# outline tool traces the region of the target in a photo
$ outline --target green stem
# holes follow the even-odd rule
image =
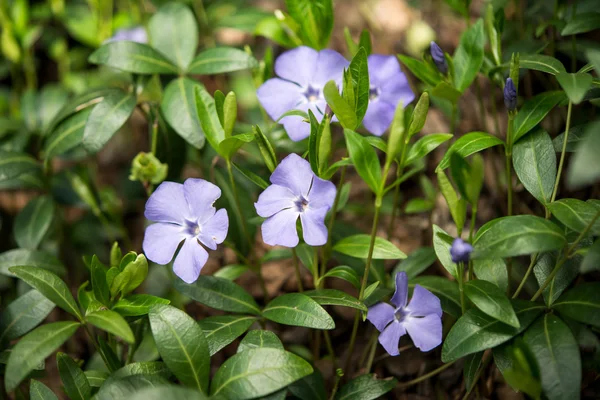
[[[368,374],[372,368],[373,362],[377,347],[377,341],[376,339],[373,343],[369,352],[369,355],[366,366],[366,373]],[[377,332],[373,333],[377,335]]]
[[[477,383],[484,371],[492,360],[492,357],[487,357],[483,362],[476,374],[471,385],[468,389],[464,397],[463,396],[463,400],[467,400],[474,388],[475,388]]]
[[[458,271],[458,281],[460,297],[461,309],[463,315],[466,311],[466,304],[464,290],[464,263],[460,261],[457,265]]]
[[[472,208],[470,225],[469,236],[469,242],[472,243],[475,228],[475,224],[478,210],[477,204],[476,204],[472,206]],[[469,260],[468,267],[468,279],[470,280],[474,279],[473,261]]]
[[[451,132],[454,136],[456,133],[456,126],[457,120],[458,108],[456,103],[453,103],[452,109],[451,122]]]
[[[447,363],[428,373],[412,380],[404,383],[400,383],[399,386],[400,388],[404,389],[419,383],[428,379],[442,372],[454,364],[457,361],[454,361]]]
[[[99,346],[94,335],[92,333],[87,323],[83,324],[85,330],[92,342],[95,348],[97,353],[99,353],[104,363],[108,370],[112,372],[111,369],[109,361],[107,360],[105,355],[103,351],[101,351]]]
[[[331,241],[332,233],[338,206],[339,205],[341,189],[343,185],[345,177],[346,171],[346,166],[343,166],[341,172],[340,179],[337,187],[335,199],[332,207],[328,224],[328,239],[322,254],[322,261],[320,273],[320,276],[324,276],[326,272],[326,267],[328,262],[331,255],[331,251],[332,245]]]
[[[507,191],[507,215],[511,217],[513,208],[512,195],[512,145],[513,127],[514,113],[509,111],[508,125],[506,139],[505,159],[505,163]]]
[[[153,155],[156,155],[158,138],[158,116],[156,113],[152,123],[152,130],[151,147],[151,151]]]
[[[532,272],[539,253],[537,253],[533,255],[531,259],[530,264],[524,276],[512,297],[513,299],[517,298],[520,293],[524,287],[527,280]]]
[[[553,191],[550,202],[554,201],[556,197],[560,181],[562,171],[564,164],[565,157],[570,127],[571,116],[572,112],[572,103],[573,102],[569,101],[568,106],[566,123],[565,132],[564,136],[562,149],[556,178]]]
[[[337,373],[336,376],[334,386],[330,395],[329,400],[334,400],[343,374],[339,373]]]
[[[296,279],[297,279],[298,290],[299,292],[303,292],[303,288],[300,271],[297,254],[295,248],[292,248],[292,258],[294,266]]]
[[[332,365],[334,370],[337,369],[337,360],[334,349],[332,344],[330,334],[329,336],[329,331],[324,330],[323,332],[327,349],[329,354],[332,361]]]
[[[397,215],[400,192],[400,185],[395,185],[392,206],[392,213],[390,222],[388,227],[387,234],[387,239],[390,239],[393,232]],[[396,180],[400,178],[402,172],[400,167],[398,167],[396,176]]]

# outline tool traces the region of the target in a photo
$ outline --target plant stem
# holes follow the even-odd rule
[[[299,292],[303,292],[303,287],[301,277],[296,249],[292,247],[292,258],[294,266],[296,279],[297,279],[298,290]]]
[[[320,276],[325,276],[327,263],[331,255],[331,251],[332,245],[331,241],[332,233],[338,206],[339,205],[341,189],[343,185],[345,177],[346,171],[346,166],[342,166],[340,178],[337,188],[335,199],[332,207],[330,216],[328,224],[328,239],[322,254],[322,261],[320,273]]]
[[[337,369],[337,360],[334,349],[332,345],[331,338],[328,331],[324,330],[323,333],[324,336],[327,349],[332,361],[333,369]]]
[[[512,162],[512,150],[513,142],[512,144],[514,112],[509,112],[508,124],[506,138],[505,160],[507,192],[507,211],[508,216],[511,216],[513,207],[512,200],[512,168],[511,164]]]
[[[454,361],[447,363],[426,374],[412,380],[404,383],[400,383],[399,386],[400,388],[404,389],[419,383],[428,379],[442,372],[454,364],[457,361]]]
[[[390,222],[388,227],[387,234],[387,239],[390,239],[393,232],[394,227],[397,214],[399,200],[400,190],[400,185],[395,185],[392,206],[392,213]],[[397,168],[396,178],[399,179],[402,172],[400,167]]]
[[[456,124],[457,120],[458,108],[456,103],[453,103],[452,109],[451,122],[451,132],[454,136],[456,133]]]
[[[532,256],[530,264],[524,276],[512,297],[514,299],[518,297],[531,273],[532,272],[536,262],[539,255],[539,253],[537,253]]]
[[[464,287],[464,262],[460,261],[457,265],[458,269],[458,281],[460,297],[461,307],[461,311],[463,315],[466,311],[466,306],[464,290],[463,285]]]
[[[368,374],[372,368],[373,362],[377,347],[377,340],[374,340],[372,344],[366,366],[366,373]],[[377,333],[378,332],[373,333],[376,335]]]
[[[560,181],[562,171],[564,164],[565,157],[570,127],[571,116],[572,112],[572,103],[570,100],[568,104],[565,132],[563,140],[563,144],[556,178],[550,202],[554,201],[556,197]],[[547,211],[548,215],[550,213]]]
[[[94,335],[92,333],[87,323],[83,323],[85,330],[92,342],[96,350],[100,355],[104,363],[108,370],[112,372],[110,364],[106,358],[106,357],[103,351],[101,351],[99,346]]]
[[[337,375],[336,373],[336,377],[333,389],[332,390],[329,400],[334,400],[339,386],[340,381],[343,375],[338,373]]]
[[[473,380],[472,384],[468,389],[464,397],[463,396],[463,400],[467,400],[469,396],[473,390],[476,386],[477,383],[484,371],[492,360],[492,359],[493,358],[488,356],[482,363]]]

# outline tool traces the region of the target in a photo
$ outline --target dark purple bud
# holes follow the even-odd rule
[[[468,262],[470,257],[471,252],[473,251],[473,247],[471,245],[460,238],[456,238],[453,242],[450,250],[451,258],[454,263],[463,262]]]
[[[430,45],[430,51],[432,58],[438,69],[442,74],[446,74],[448,71],[448,67],[446,59],[443,51],[433,40]]]
[[[517,92],[513,81],[510,77],[506,80],[506,84],[504,90],[504,101],[506,108],[510,111],[515,111],[517,104]]]

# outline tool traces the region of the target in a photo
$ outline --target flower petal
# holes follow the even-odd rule
[[[173,270],[175,274],[185,282],[189,284],[195,282],[200,274],[202,268],[208,260],[208,253],[198,242],[195,238],[191,238],[185,241],[177,256],[173,265]]]
[[[295,109],[305,98],[302,92],[302,88],[294,83],[277,78],[273,78],[268,80],[257,89],[257,96],[261,105],[273,120],[279,119],[285,112]]]
[[[292,141],[300,141],[310,136],[310,125],[302,116],[288,116],[281,119],[280,121]],[[322,121],[323,116],[317,105],[322,102],[319,100],[313,103],[304,102],[293,108],[295,109],[306,112],[310,109],[315,116],[318,122]]]
[[[414,316],[418,316],[423,317],[432,314],[442,317],[442,310],[439,298],[428,290],[417,284],[416,283],[409,305],[405,308]]]
[[[395,110],[400,101],[402,103],[404,108],[414,100],[415,96],[407,81],[406,76],[402,73],[400,73],[388,81],[385,86],[382,86],[380,90],[379,100],[391,104]]]
[[[303,238],[306,243],[311,246],[320,246],[326,244],[328,235],[327,229],[325,225],[324,220],[329,208],[323,207],[316,209],[309,206],[300,215],[301,222],[303,230]]]
[[[372,54],[368,56],[368,65],[369,77],[371,86],[379,87],[384,85],[397,74],[402,72],[398,59],[393,55]]]
[[[190,209],[193,215],[193,221],[197,221],[201,224],[210,219],[214,215],[216,210],[213,203],[221,196],[221,191],[219,187],[203,179],[187,178],[183,185],[184,189],[184,194]]]
[[[326,207],[328,210],[332,207],[335,200],[336,192],[336,187],[332,182],[324,180],[316,176],[314,176],[312,184],[307,199],[309,202],[311,208],[319,208]]]
[[[395,310],[392,306],[384,302],[381,302],[376,304],[368,309],[367,318],[376,328],[380,332],[384,330],[387,325],[394,319],[394,314]]]
[[[297,247],[299,240],[296,228],[296,222],[298,218],[299,212],[294,209],[287,209],[279,212],[268,218],[262,225],[261,229],[264,242],[272,246],[280,245],[287,247]]]
[[[147,227],[145,233],[143,241],[143,251],[148,259],[158,264],[164,265],[169,263],[172,259],[179,245],[186,237],[181,226],[167,223],[156,223]]]
[[[344,58],[341,54],[332,50],[326,49],[319,52],[316,67],[316,71],[312,79],[312,83],[321,87],[325,85],[328,81],[333,80],[339,83],[343,78],[343,70],[349,66],[349,61]]]
[[[212,250],[217,250],[217,244],[223,243],[227,235],[229,224],[228,214],[226,209],[220,209],[207,221],[201,226],[201,231],[198,238],[202,244]]]
[[[441,317],[431,314],[421,318],[407,317],[403,323],[406,330],[407,331],[416,347],[423,351],[428,351],[440,345],[442,341],[442,326]]]
[[[274,184],[268,187],[260,194],[258,200],[254,205],[259,216],[264,217],[269,217],[284,209],[290,208],[294,206],[294,201],[298,196],[293,193],[289,188]]]
[[[395,356],[399,355],[399,343],[400,337],[404,335],[406,331],[404,327],[400,322],[394,321],[379,335],[379,342],[384,348],[391,356]]]
[[[395,292],[391,300],[394,305],[399,308],[403,308],[407,305],[408,287],[408,278],[406,272],[402,271],[397,273],[395,279],[396,287]]]
[[[282,78],[298,84],[306,88],[311,81],[317,67],[318,53],[316,50],[306,46],[300,46],[296,48],[285,52],[276,59],[274,67],[276,75]]]
[[[394,118],[395,108],[390,104],[379,99],[377,99],[369,102],[367,110],[363,120],[364,127],[373,135],[380,136],[388,129]]]
[[[183,185],[178,183],[166,181],[160,184],[145,204],[145,217],[151,221],[160,222],[168,222],[176,224],[183,224],[191,215],[189,206],[184,195]]]
[[[309,162],[304,159],[295,153],[292,153],[282,160],[271,175],[270,180],[273,184],[285,187],[291,190],[294,195],[308,197],[308,193],[312,183],[314,175],[311,169]]]

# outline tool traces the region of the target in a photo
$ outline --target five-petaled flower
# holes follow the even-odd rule
[[[225,240],[227,234],[229,222],[226,209],[216,210],[213,204],[221,195],[221,190],[213,184],[202,179],[189,178],[182,184],[171,182],[162,182],[148,200],[145,207],[145,217],[150,220],[158,222],[147,227],[143,243],[143,249],[148,259],[158,264],[166,264],[171,261],[180,243],[184,242],[173,264],[174,273],[184,281],[190,283],[196,281],[202,268],[208,259],[208,253],[202,245],[212,250],[217,250],[217,245]]]
[[[416,284],[410,301],[407,306],[408,290],[408,278],[405,272],[399,272],[396,276],[396,289],[391,301],[396,307],[382,302],[369,308],[367,318],[381,333],[378,340],[384,348],[391,356],[399,355],[399,341],[401,336],[408,333],[417,348],[423,351],[428,351],[438,346],[442,340],[442,325],[441,321],[442,311],[439,299],[428,290]]]
[[[258,214],[268,219],[262,224],[262,231],[263,241],[271,246],[279,245],[287,247],[297,247],[299,240],[296,225],[299,216],[301,221],[304,240],[308,245],[315,246],[324,245],[327,241],[327,229],[324,223],[325,216],[333,204],[336,194],[336,189],[333,183],[319,178],[312,172],[309,162],[305,160],[296,154],[292,153],[279,164],[270,177],[271,185],[261,193],[255,205]]]
[[[323,88],[328,81],[333,80],[339,85],[343,77],[343,70],[350,64],[342,55],[332,50],[326,49],[318,52],[310,47],[301,46],[283,53],[277,58],[274,67],[275,72],[278,77],[267,80],[257,91],[258,99],[265,110],[273,120],[277,120],[285,113],[291,110],[312,111],[319,122],[322,118],[325,111],[326,103],[323,92]],[[292,141],[299,141],[306,138],[310,135],[310,125],[304,121],[301,116],[286,116],[280,120]]]
[[[460,238],[455,238],[450,249],[451,258],[454,263],[463,262],[468,262],[470,257],[471,252],[473,251],[473,247],[467,242],[466,242]]]
[[[401,68],[396,56],[374,55],[368,56],[368,67],[370,84],[369,101],[368,108],[363,120],[364,125],[367,130],[374,135],[381,136],[387,129],[390,125],[394,117],[395,110],[400,101],[405,106],[411,102],[415,97]]]

